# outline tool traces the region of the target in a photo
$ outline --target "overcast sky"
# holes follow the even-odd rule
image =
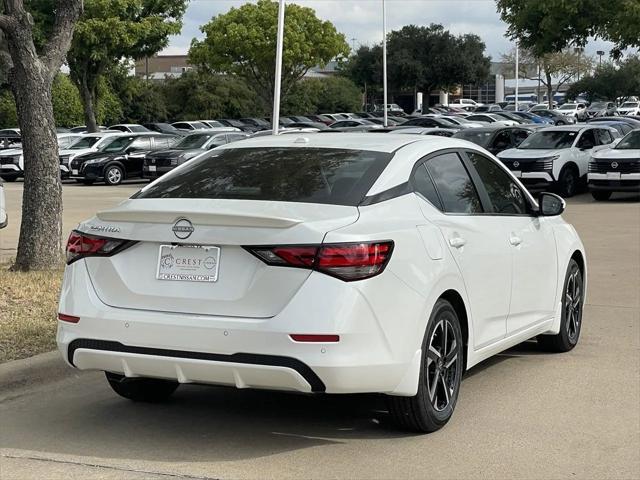
[[[508,51],[511,47],[509,40],[504,37],[506,27],[497,14],[494,0],[387,0],[387,21],[389,30],[398,29],[407,24],[426,25],[438,22],[455,34],[473,33],[479,35],[487,46],[487,53],[496,61],[500,59],[500,54]],[[382,20],[381,0],[287,0],[287,3],[295,3],[313,8],[318,17],[331,21],[340,32],[344,33],[350,45],[373,44],[382,40]],[[169,46],[162,54],[186,54],[192,38],[202,36],[199,26],[207,22],[214,16],[227,11],[232,7],[241,5],[248,2],[239,0],[190,0],[181,35],[172,38]],[[594,55],[597,50],[604,50],[608,53],[610,46],[607,42],[593,41],[585,48],[588,54]]]

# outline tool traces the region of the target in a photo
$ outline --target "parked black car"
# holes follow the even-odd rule
[[[180,136],[186,136],[187,132],[180,130],[176,128],[172,125],[168,123],[146,123],[142,125],[152,131],[165,134]]]
[[[225,126],[238,128],[243,131],[249,133],[254,133],[263,130],[263,128],[248,124],[243,121],[235,119],[219,119],[216,120]]]
[[[125,179],[142,177],[143,162],[146,154],[151,151],[169,148],[181,137],[153,133],[149,134],[128,134],[116,135],[98,151],[79,155],[70,162],[71,178],[88,185],[92,184],[97,181],[103,181],[109,185],[118,185]]]
[[[267,130],[271,128],[271,124],[266,120],[261,118],[242,118],[239,120],[246,124],[250,125],[258,129],[258,131],[263,130]],[[287,123],[291,123],[293,122],[289,122]]]
[[[469,141],[478,145],[484,148],[495,155],[504,150],[515,148],[530,135],[539,129],[539,127],[527,125],[517,125],[519,126],[501,127],[484,127],[467,129],[458,132],[452,137]]]
[[[248,133],[236,132],[202,132],[191,134],[184,138],[169,149],[148,153],[145,157],[143,163],[143,178],[155,179],[163,175],[179,165],[200,154],[206,151],[225,144],[244,139],[249,137]]]
[[[438,128],[449,128],[461,130],[462,128],[461,126],[442,118],[432,117],[418,117],[420,118],[411,119],[401,124],[400,128],[407,127],[415,127]]]

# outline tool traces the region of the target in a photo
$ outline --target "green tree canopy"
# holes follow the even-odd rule
[[[441,25],[432,24],[426,27],[411,25],[390,33],[388,37],[388,77],[391,88],[402,90],[419,90],[425,92],[430,92],[435,89],[450,90],[454,87],[463,84],[476,84],[485,80],[489,74],[490,58],[485,55],[485,45],[478,36],[469,34],[460,36],[453,35]],[[372,47],[360,47],[356,53],[352,55],[342,69],[344,75],[362,88],[366,87],[368,92],[378,92],[382,86],[382,49],[379,44]]]
[[[256,4],[246,4],[215,17],[200,29],[206,35],[203,40],[193,40],[189,54],[191,63],[210,72],[233,74],[241,78],[256,92],[265,110],[270,110],[275,80],[275,62],[278,3],[270,0],[259,0]],[[318,65],[324,66],[332,59],[349,53],[349,48],[343,34],[339,33],[331,22],[319,20],[312,9],[291,3],[286,6],[285,17],[282,80],[282,97],[284,101],[295,83],[303,77],[311,67]]]
[[[282,107],[283,115],[298,115],[337,112],[345,111],[349,112],[358,111],[362,108],[362,95],[359,88],[349,79],[342,77],[332,77],[328,78],[312,78],[301,81],[292,88],[291,93]]]
[[[497,7],[502,19],[509,25],[507,34],[513,39],[518,39],[522,47],[529,49],[537,56],[560,51],[569,46],[584,46],[590,37],[600,38],[613,42],[615,46],[612,52],[614,57],[619,57],[622,51],[629,47],[640,47],[640,2],[636,0],[528,0],[497,0]]]
[[[262,107],[256,100],[256,95],[254,91],[248,88],[244,81],[240,78],[200,71],[188,71],[178,78],[166,80],[162,85],[161,89],[169,118],[174,119],[196,120],[200,119],[233,118],[248,116],[259,116],[265,113]]]
[[[427,27],[410,25],[389,34],[388,43],[389,81],[396,88],[414,88],[429,92],[435,89],[449,90],[455,86],[463,84],[474,84],[485,80],[489,74],[490,58],[485,56],[485,44],[475,35],[455,36],[438,24],[432,24]]]
[[[584,77],[579,81],[571,85],[567,93],[568,98],[575,98],[582,94],[586,94],[588,101],[599,100],[615,100],[620,97],[625,98],[633,95],[637,95],[640,90],[640,57],[636,55],[628,58],[618,65],[612,62],[608,62],[595,70],[595,74]]]
[[[72,79],[79,88],[85,109],[85,121],[90,130],[95,130],[96,124],[94,104],[99,93],[98,88],[100,77],[111,67],[118,64],[122,59],[137,59],[152,55],[167,46],[169,37],[180,32],[182,24],[181,20],[186,8],[187,0],[84,0],[84,13],[76,27],[72,45],[67,57]]]

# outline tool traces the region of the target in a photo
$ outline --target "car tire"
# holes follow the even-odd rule
[[[105,183],[112,186],[119,185],[124,179],[124,174],[122,168],[116,165],[111,165],[106,168],[104,174]]]
[[[563,287],[561,320],[559,333],[555,335],[538,335],[537,340],[540,347],[547,351],[560,353],[570,351],[576,346],[578,342],[582,324],[582,318],[584,299],[584,285],[582,272],[577,262],[571,258],[566,274]]]
[[[166,380],[150,378],[128,378],[122,375],[109,372],[105,372],[107,380],[112,389],[119,395],[130,400],[138,402],[156,403],[167,400],[175,391],[180,386],[178,382]]]
[[[575,167],[570,165],[566,165],[561,170],[556,186],[557,193],[564,198],[569,198],[575,195],[579,188],[579,181],[580,183],[579,173]]]
[[[420,369],[417,395],[411,397],[387,396],[387,404],[391,418],[396,426],[403,430],[426,433],[437,431],[447,423],[453,414],[458,397],[462,375],[464,370],[464,344],[459,320],[456,311],[448,301],[440,299],[436,303],[430,316],[422,345],[422,359]]]
[[[613,192],[609,191],[592,191],[591,193],[593,198],[597,201],[604,201],[609,200]]]
[[[3,180],[7,182],[14,182],[16,181],[18,177],[16,176],[8,176],[6,177],[2,177]]]

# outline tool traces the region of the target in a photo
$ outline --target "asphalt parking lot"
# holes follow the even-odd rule
[[[444,429],[432,435],[406,435],[390,428],[382,400],[376,396],[310,396],[183,385],[169,403],[156,405],[133,404],[114,395],[99,372],[78,372],[61,382],[42,385],[27,393],[0,402],[0,478],[5,479],[48,478],[83,479],[244,478],[516,478],[520,479],[595,478],[636,479],[640,471],[640,196],[616,195],[608,202],[595,202],[586,194],[570,199],[564,217],[576,226],[587,248],[589,284],[580,344],[569,354],[542,354],[530,341],[476,366],[465,376],[455,416]],[[82,219],[131,195],[140,185],[112,187],[64,185],[64,235]],[[5,258],[11,256],[17,240],[21,183],[6,185],[11,226],[0,234],[0,247]]]

